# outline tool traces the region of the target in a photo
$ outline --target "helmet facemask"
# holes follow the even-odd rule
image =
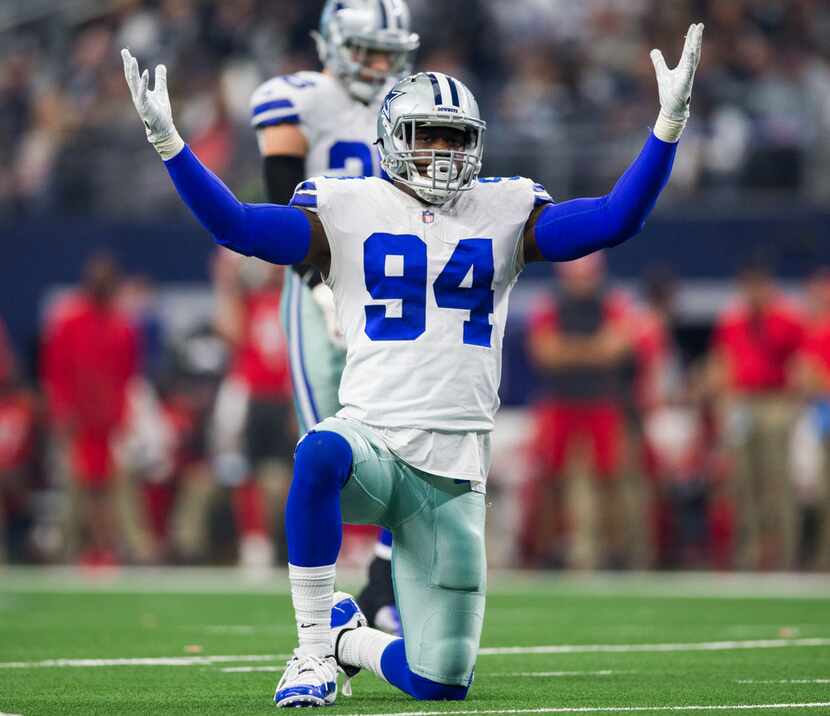
[[[391,132],[392,150],[386,152],[381,144],[382,162],[384,169],[393,180],[410,188],[424,201],[434,204],[444,204],[462,192],[472,189],[481,169],[484,144],[485,122],[470,118],[442,121],[428,115],[407,115],[398,118]],[[449,128],[463,133],[463,149],[433,149],[419,148],[418,131],[438,127]]]
[[[347,8],[337,11],[328,22],[324,33],[311,33],[317,44],[318,53],[324,66],[342,81],[352,96],[364,103],[372,102],[391,79],[407,75],[412,71],[415,53],[420,43],[418,35],[402,29],[366,29],[371,23],[372,14],[367,10]],[[384,53],[388,58],[388,69],[380,70],[372,67],[372,56],[376,53]]]

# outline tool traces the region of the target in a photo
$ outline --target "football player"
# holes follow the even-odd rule
[[[437,73],[422,73],[403,79],[388,92],[378,117],[378,142],[387,178],[316,178],[300,183],[290,206],[242,204],[191,152],[174,127],[166,86],[166,69],[157,67],[154,90],[127,49],[122,54],[134,104],[182,199],[221,245],[276,263],[308,263],[319,269],[334,292],[337,315],[348,349],[340,391],[342,410],[318,425],[299,442],[286,514],[290,578],[299,642],[273,697],[278,706],[319,706],[335,702],[339,669],[350,678],[363,667],[417,699],[450,700],[465,699],[473,674],[483,620],[486,565],[484,549],[485,483],[489,460],[489,436],[498,404],[501,352],[509,293],[526,262],[567,261],[621,243],[639,232],[668,180],[679,139],[687,121],[694,74],[700,57],[703,25],[691,25],[679,66],[670,71],[659,51],[652,51],[662,108],[641,152],[607,196],[554,203],[541,186],[524,177],[479,179],[486,130],[474,96],[459,80]],[[333,589],[343,521],[384,525],[394,533],[393,568],[404,639],[368,627],[354,599]]]
[[[287,204],[300,180],[310,176],[380,176],[381,166],[375,146],[377,114],[384,96],[397,79],[410,73],[420,38],[410,30],[410,14],[405,0],[328,0],[321,15],[320,31],[313,33],[324,72],[308,71],[272,78],[257,89],[251,99],[252,119],[263,159],[268,201]],[[332,293],[315,267],[298,262],[287,275],[281,309],[283,324],[290,348],[289,355],[299,431],[301,436],[323,419],[334,416],[341,407],[337,393],[345,361],[345,346],[337,324]],[[397,634],[400,628],[391,579],[391,533],[384,529],[377,543],[367,586],[357,600],[372,625]]]

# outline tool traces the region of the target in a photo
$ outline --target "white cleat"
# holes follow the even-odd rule
[[[337,650],[341,636],[348,631],[361,627],[368,626],[368,622],[352,595],[344,592],[335,592],[333,599],[333,605],[331,615],[331,624],[332,642],[335,658],[340,669],[346,677],[343,687],[344,696],[351,696],[351,679],[362,669],[358,667],[341,663],[339,659]]]
[[[316,707],[334,704],[337,694],[337,679],[339,667],[334,656],[319,657],[311,655],[299,656],[295,654],[287,663],[286,669],[278,683],[274,697],[275,704],[279,707]]]

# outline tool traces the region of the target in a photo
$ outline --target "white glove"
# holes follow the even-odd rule
[[[689,116],[689,106],[695,73],[700,61],[704,25],[700,23],[691,25],[686,36],[685,44],[680,61],[674,70],[669,69],[660,50],[654,49],[650,54],[656,72],[661,109],[653,131],[658,138],[667,142],[678,142]]]
[[[183,149],[184,144],[173,123],[171,106],[167,88],[167,71],[165,65],[157,65],[155,72],[155,80],[153,92],[149,90],[149,72],[146,68],[140,75],[137,61],[127,49],[122,49],[121,55],[123,60],[125,75],[135,107],[146,128],[147,139],[156,149],[165,161],[178,154]]]
[[[324,284],[320,283],[311,290],[312,296],[322,311],[325,320],[328,338],[335,347],[342,349],[346,348],[345,338],[339,326],[337,319],[333,293],[329,287]]]

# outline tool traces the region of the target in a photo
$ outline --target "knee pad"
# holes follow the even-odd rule
[[[347,440],[337,433],[328,431],[312,431],[307,434],[297,446],[294,456],[294,479],[313,487],[334,483],[339,488],[343,487],[351,474],[352,462],[352,449]]]
[[[411,676],[411,695],[418,700],[443,701],[449,700],[456,701],[464,700],[467,696],[468,686],[442,684],[412,673]]]

